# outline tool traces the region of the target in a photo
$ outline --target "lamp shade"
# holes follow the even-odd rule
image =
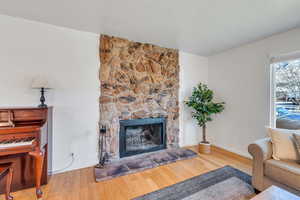
[[[44,78],[39,76],[40,77],[35,77],[32,81],[31,87],[34,89],[38,89],[42,88],[47,89],[51,89],[51,88],[47,79]]]

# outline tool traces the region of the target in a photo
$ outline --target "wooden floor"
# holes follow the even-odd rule
[[[208,155],[199,154],[198,157],[188,160],[180,161],[141,172],[116,178],[98,183],[94,182],[93,168],[87,168],[64,173],[55,175],[51,178],[50,182],[47,186],[43,186],[44,200],[109,200],[130,199],[165,187],[193,177],[227,165],[230,165],[243,171],[250,174],[251,170],[251,163],[229,155],[225,155],[220,152],[213,152],[212,154]],[[28,189],[13,193],[14,200],[35,200],[34,189]],[[2,195],[0,199],[4,198]]]

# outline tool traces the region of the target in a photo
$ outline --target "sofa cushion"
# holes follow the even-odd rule
[[[271,160],[267,160],[263,163],[265,164],[265,168],[264,172],[267,177],[281,183],[294,188],[298,190],[300,190],[300,166],[297,162],[293,161],[285,161],[270,159]]]

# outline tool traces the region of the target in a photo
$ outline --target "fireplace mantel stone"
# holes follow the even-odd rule
[[[177,147],[179,143],[179,106],[178,102],[179,82],[179,57],[178,50],[165,48],[154,45],[135,42],[120,38],[105,35],[101,35],[100,40],[100,61],[101,65],[100,70],[101,94],[100,99],[100,123],[107,124],[108,128],[105,146],[109,154],[110,158],[119,158],[119,129],[120,127],[119,120],[135,119],[157,117],[165,117],[167,121],[166,136],[167,134],[167,147]]]

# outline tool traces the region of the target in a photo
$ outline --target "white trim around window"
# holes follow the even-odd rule
[[[288,53],[275,56],[274,54],[274,56],[270,56],[270,64],[281,62],[295,60],[300,58],[300,51],[294,51],[296,52],[292,52]]]

